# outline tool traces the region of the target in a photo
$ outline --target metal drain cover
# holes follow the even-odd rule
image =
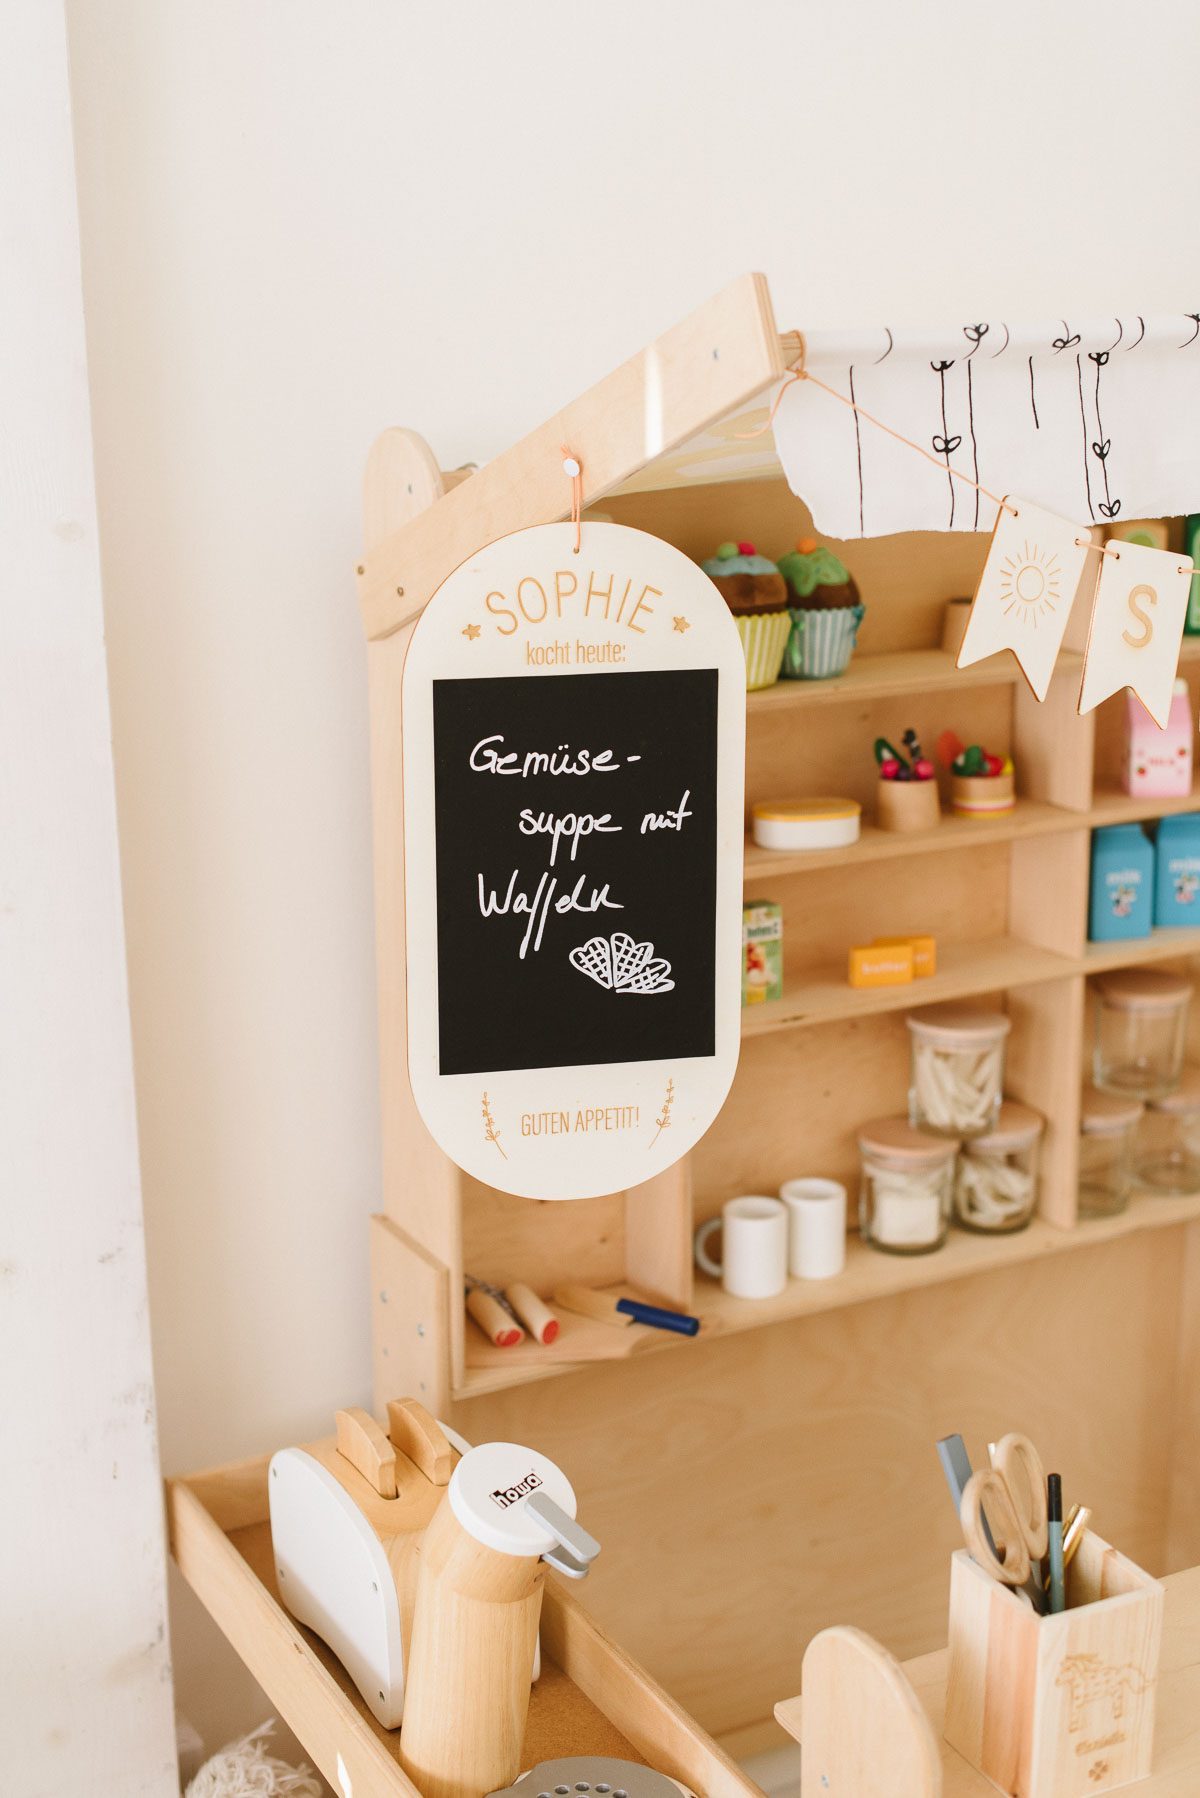
[[[512,1787],[490,1794],[488,1798],[680,1798],[680,1792],[688,1794],[688,1789],[669,1777],[641,1764],[620,1759],[594,1756],[579,1756],[542,1762],[520,1776]]]

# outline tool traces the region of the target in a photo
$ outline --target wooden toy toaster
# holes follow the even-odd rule
[[[417,1546],[442,1497],[458,1457],[442,1428],[417,1400],[389,1401],[387,1434],[368,1412],[355,1408],[336,1413],[336,1437],[279,1451],[271,1458],[268,1484],[274,1560],[281,1599],[295,1618],[316,1633],[338,1656],[376,1719],[386,1728],[399,1728],[403,1709],[406,1657],[411,1636],[417,1579]]]

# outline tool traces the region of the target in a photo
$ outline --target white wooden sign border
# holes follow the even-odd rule
[[[403,724],[409,1077],[419,1112],[439,1146],[466,1172],[498,1189],[540,1199],[583,1198],[633,1187],[665,1170],[690,1149],[716,1117],[732,1083],[740,1045],[740,955],[744,823],[745,661],[736,628],[721,595],[698,566],[674,547],[644,532],[609,523],[585,523],[578,555],[573,524],[535,526],[491,542],[457,568],[433,595],[412,635],[403,673]],[[528,662],[527,651],[559,640],[617,646],[623,658],[616,672],[714,668],[718,675],[714,1052],[711,1056],[445,1075],[439,1069],[433,682],[452,679],[596,673],[606,664]],[[532,1135],[528,1120],[543,1114],[567,1118],[566,1130]],[[554,574],[563,569],[576,577],[575,592],[556,593]],[[596,572],[596,603],[584,609],[591,572]],[[599,595],[613,575],[607,618]],[[617,1001],[653,1004],[653,998]]]

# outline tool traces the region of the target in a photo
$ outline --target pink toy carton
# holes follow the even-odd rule
[[[1167,797],[1186,796],[1191,792],[1194,730],[1187,685],[1183,679],[1176,679],[1167,726],[1161,731],[1131,692],[1127,698],[1125,754],[1123,782],[1126,793],[1138,797]]]

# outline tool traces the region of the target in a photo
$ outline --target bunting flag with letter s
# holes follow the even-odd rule
[[[1078,708],[1083,715],[1124,687],[1131,689],[1160,728],[1167,725],[1186,615],[1193,568],[1192,559],[1180,553],[1123,540],[1108,547],[1104,555],[1092,613]]]

